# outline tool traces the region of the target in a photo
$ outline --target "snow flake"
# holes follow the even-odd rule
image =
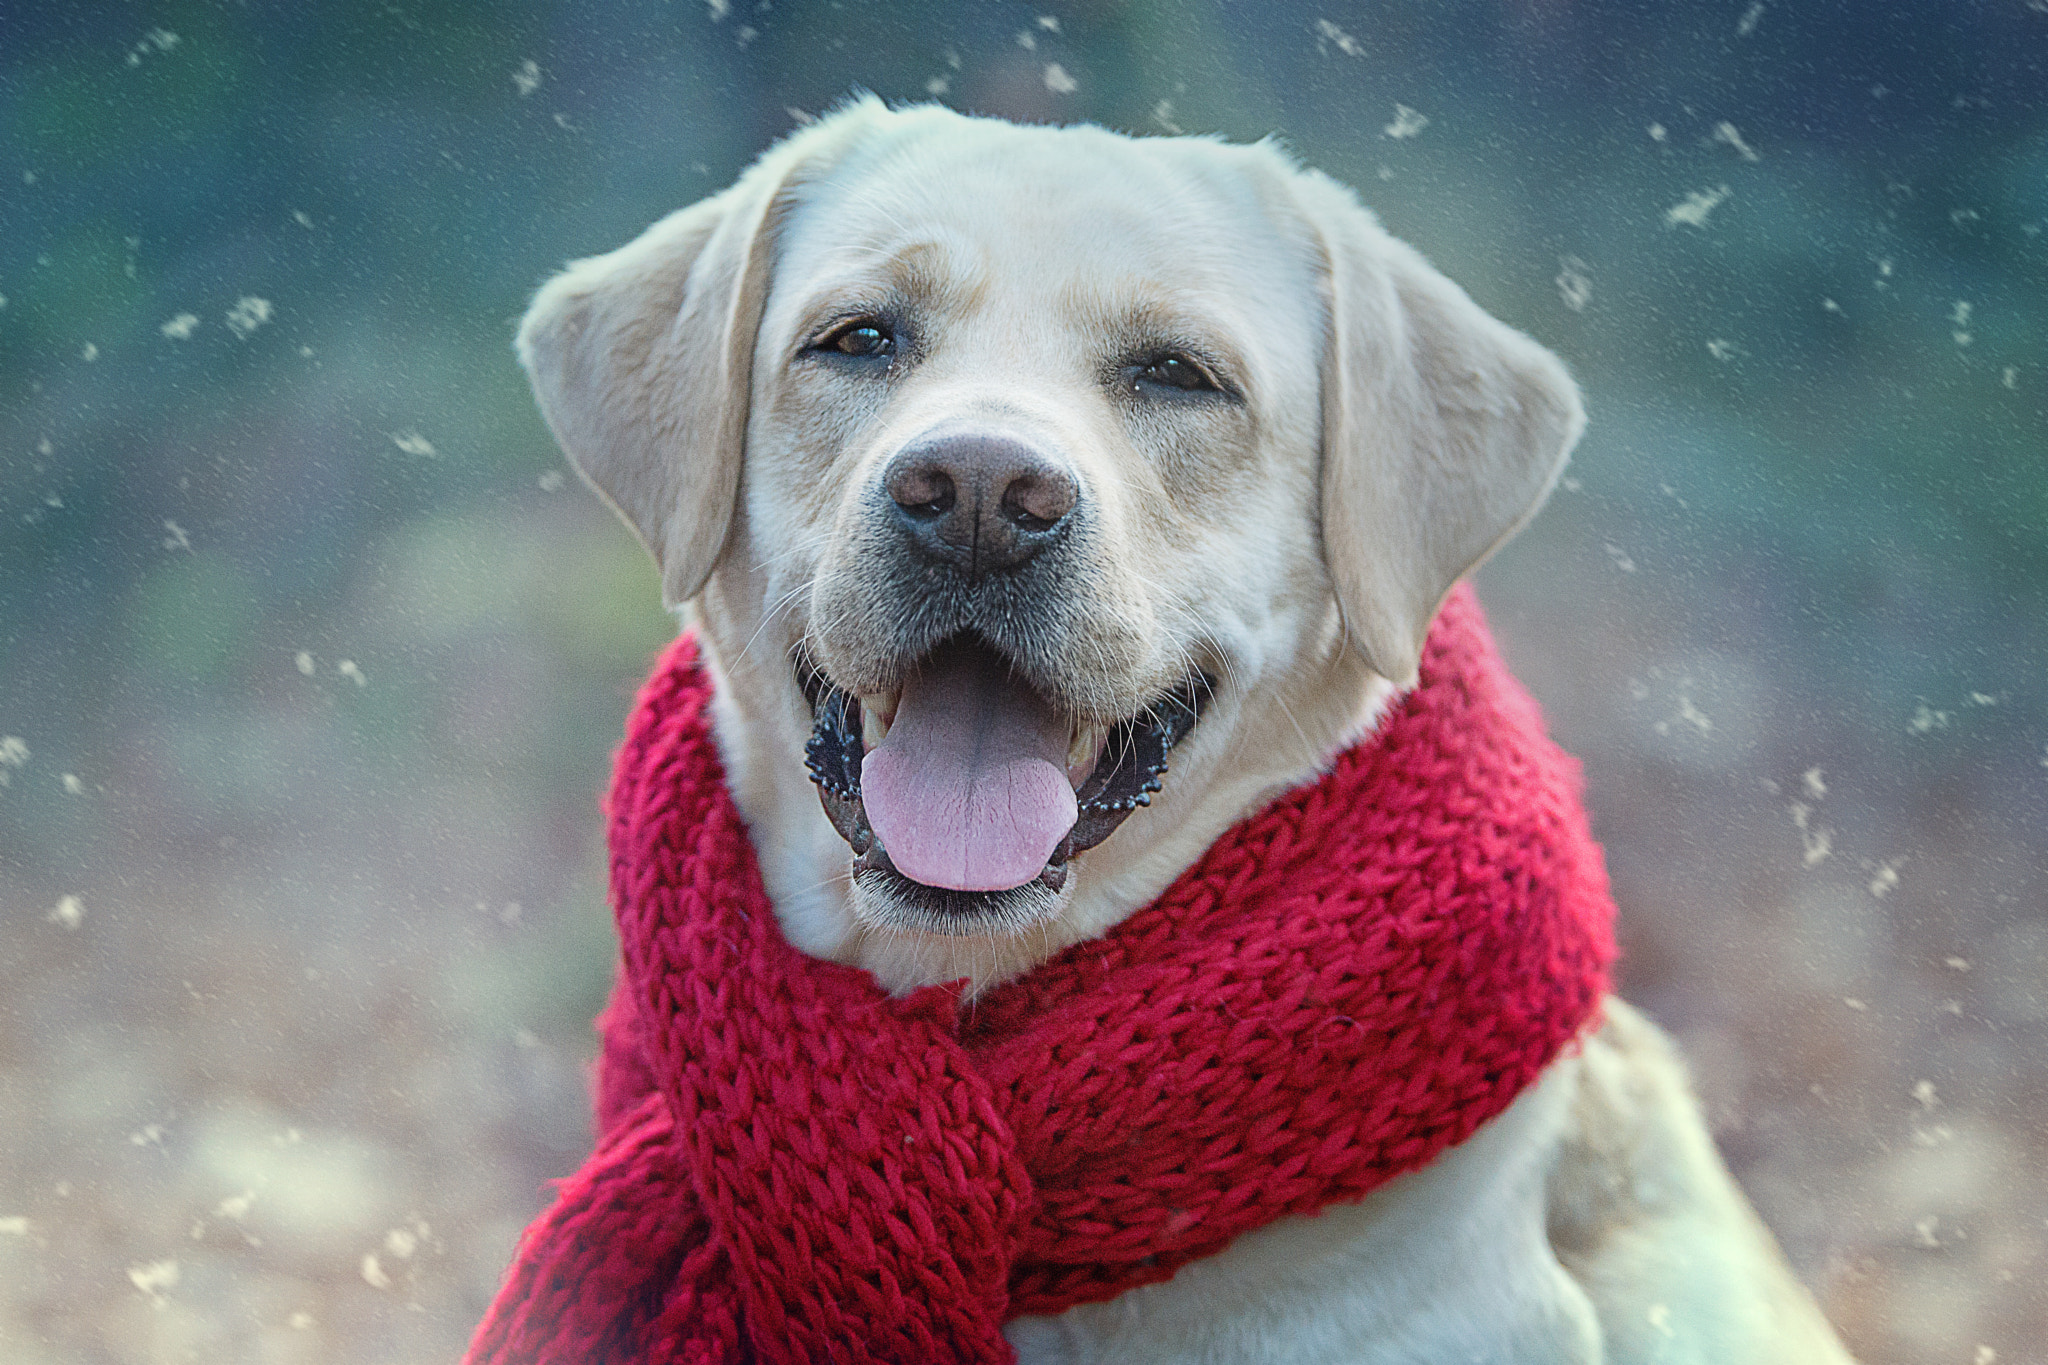
[[[924,87],[926,93],[934,97],[944,96],[950,88],[950,79],[943,75],[937,75],[927,80]]]
[[[1746,142],[1735,125],[1727,121],[1720,121],[1715,127],[1713,134],[1714,141],[1727,144],[1740,155],[1743,160],[1750,162],[1758,161],[1760,157]]]
[[[9,770],[25,767],[31,756],[28,746],[19,736],[0,736],[0,787],[8,786],[11,779]]]
[[[1915,1244],[1923,1248],[1936,1249],[1943,1245],[1938,1233],[1939,1220],[1937,1215],[1929,1215],[1916,1220],[1914,1227]]]
[[[1675,1333],[1671,1323],[1671,1313],[1668,1305],[1661,1302],[1650,1306],[1646,1313],[1646,1318],[1650,1325],[1666,1338],[1674,1337]]]
[[[516,88],[519,96],[523,98],[530,96],[542,82],[542,72],[536,61],[527,58],[512,72],[510,77]]]
[[[1923,701],[1918,703],[1914,714],[1907,724],[1909,732],[1915,734],[1926,734],[1933,730],[1947,728],[1951,719],[1950,712],[1931,708]]]
[[[2002,371],[2002,385],[2008,389],[2016,389],[2018,372],[2015,366],[2005,366]]]
[[[162,525],[167,534],[161,542],[163,548],[168,551],[184,550],[190,553],[193,549],[187,530],[173,520],[164,518]]]
[[[55,907],[45,916],[48,922],[55,923],[68,930],[76,930],[82,922],[84,911],[81,900],[77,895],[68,894],[60,897]]]
[[[1685,199],[1665,212],[1664,219],[1667,229],[1685,225],[1704,230],[1709,214],[1732,194],[1732,190],[1725,184],[1715,189],[1695,191],[1687,195]]]
[[[363,1255],[360,1265],[360,1273],[363,1280],[373,1288],[380,1290],[389,1290],[392,1286],[392,1281],[383,1268],[376,1253],[368,1252]]]
[[[1980,1344],[1976,1346],[1973,1358],[1972,1365],[1995,1365],[1997,1358],[1997,1353],[1991,1346]],[[2048,12],[2048,0],[2029,0],[2036,7]]]
[[[399,1259],[409,1259],[418,1247],[418,1236],[408,1229],[394,1228],[387,1232],[384,1244],[386,1250]]]
[[[1586,264],[1578,258],[1569,256],[1561,259],[1559,272],[1554,281],[1567,308],[1575,312],[1582,312],[1591,298],[1592,286]]]
[[[1648,136],[1655,142],[1662,143],[1666,141],[1668,136],[1667,129],[1659,122],[1652,122],[1647,129]]]
[[[394,445],[402,452],[417,457],[434,457],[438,452],[431,442],[416,430],[390,433]]]
[[[1898,870],[1904,860],[1876,864],[1867,889],[1874,899],[1882,899],[1898,886],[1900,880]]]
[[[1383,128],[1383,136],[1397,141],[1414,137],[1431,123],[1428,117],[1407,106],[1396,103],[1394,120]]]
[[[552,493],[560,490],[564,486],[565,477],[560,470],[552,470],[539,475],[538,486],[542,491]]]
[[[1842,1002],[1847,1008],[1857,1012],[1868,1012],[1868,1003],[1861,999],[1854,997],[1843,997]]]
[[[161,325],[159,330],[162,335],[173,340],[182,340],[189,339],[200,322],[197,315],[184,311]]]
[[[336,670],[339,675],[349,679],[355,683],[358,688],[363,688],[367,686],[367,679],[355,662],[344,658],[337,663]]]
[[[1949,969],[1959,972],[1968,972],[1972,965],[1968,959],[1960,956],[1949,956],[1944,959],[1944,963]]]
[[[81,348],[80,355],[82,360],[89,363],[97,360],[99,352],[95,343],[88,341]]]
[[[1036,21],[1039,28],[1045,31],[1057,34],[1061,32],[1060,20],[1056,16],[1048,15],[1042,15],[1037,17]]]
[[[1973,338],[1967,328],[1973,308],[1971,303],[1959,300],[1955,302],[1949,320],[1952,327],[1952,337],[1956,345],[1960,347],[1969,345]]]
[[[179,46],[182,40],[176,33],[160,28],[152,28],[130,49],[125,58],[125,64],[130,67],[139,67],[146,56],[161,53],[169,53]]]
[[[271,320],[274,310],[270,301],[254,295],[246,295],[239,298],[236,303],[225,315],[226,326],[239,338],[244,339]]]
[[[84,787],[82,782],[74,773],[66,772],[60,775],[63,788],[68,795],[83,795]]]
[[[291,1313],[287,1319],[286,1325],[292,1330],[303,1331],[311,1328],[314,1324],[315,1320],[309,1312],[300,1310]]]
[[[1054,93],[1063,94],[1071,93],[1078,88],[1078,82],[1058,63],[1052,63],[1045,66],[1043,78],[1047,88]]]
[[[1183,132],[1183,128],[1173,121],[1174,106],[1172,100],[1162,99],[1153,107],[1152,118],[1160,127],[1170,134],[1178,135]]]
[[[1019,33],[1016,38],[1017,45],[1028,51],[1034,51],[1038,45],[1036,35],[1027,29]]]
[[[27,1237],[31,1230],[30,1220],[24,1215],[11,1215],[0,1218],[0,1235]]]
[[[165,1291],[175,1287],[180,1279],[179,1263],[174,1257],[135,1265],[128,1268],[127,1275],[134,1287],[150,1298],[157,1307],[162,1307],[167,1301]]]
[[[1604,543],[1604,549],[1617,569],[1625,573],[1636,573],[1637,566],[1630,556],[1618,546],[1611,543]]]
[[[1813,807],[1804,801],[1794,801],[1789,808],[1795,827],[1800,832],[1802,845],[1802,865],[1810,868],[1826,860],[1832,852],[1832,830],[1813,821]],[[1816,801],[1825,790],[1822,786],[1815,795],[1813,783],[1809,783],[1808,790]],[[1809,770],[1808,778],[1815,778],[1820,770]]]
[[[1822,768],[1815,766],[1802,773],[1802,787],[1810,798],[1817,801],[1827,795],[1827,788],[1824,781]]]
[[[131,1145],[140,1147],[153,1145],[163,1150],[163,1140],[166,1130],[162,1124],[149,1123],[130,1135],[128,1139]]]
[[[1319,19],[1316,24],[1318,53],[1326,55],[1331,45],[1346,56],[1357,57],[1363,55],[1363,47],[1354,37],[1327,19]]]
[[[1754,32],[1760,19],[1767,8],[1760,0],[1748,7],[1739,20],[1736,31],[1738,37],[1748,37]]]
[[[1911,1090],[1912,1098],[1926,1111],[1930,1111],[1939,1106],[1940,1102],[1934,1083],[1924,1078],[1915,1082]]]
[[[1724,363],[1744,353],[1741,347],[1731,341],[1719,338],[1706,341],[1706,349],[1713,358]]]
[[[305,676],[312,676],[315,671],[315,660],[313,655],[310,651],[302,650],[295,655],[295,664],[299,672]]]

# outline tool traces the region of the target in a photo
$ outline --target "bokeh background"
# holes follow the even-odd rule
[[[1798,1268],[1868,1365],[2048,1363],[2048,28],[2048,0],[1622,3],[1618,0],[1000,2],[736,0],[6,5],[0,27],[0,1351],[10,1365],[449,1361],[462,1349],[522,1226],[588,1145],[584,1070],[612,954],[595,799],[634,683],[670,630],[642,553],[561,465],[507,344],[528,294],[562,260],[619,245],[656,216],[724,185],[770,141],[856,88],[1019,118],[1283,139],[1345,180],[1488,307],[1558,349],[1586,385],[1593,426],[1547,513],[1480,576],[1507,654],[1584,762],[1625,919],[1625,989],[1684,1040],[1723,1149]]]

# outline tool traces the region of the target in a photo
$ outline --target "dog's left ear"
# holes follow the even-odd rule
[[[771,272],[776,229],[795,184],[824,166],[889,113],[872,98],[860,100],[772,146],[731,188],[669,216],[617,251],[575,262],[539,290],[518,332],[517,350],[551,430],[578,471],[637,533],[660,567],[665,601],[671,608],[696,595],[717,563],[730,530],[743,463],[755,345]]]
[[[1410,247],[1389,236],[1345,188],[1312,171],[1295,182],[1299,199],[1321,241],[1327,272],[1321,491],[1322,545],[1349,640],[1373,669],[1403,687],[1415,684],[1425,634],[1447,591],[1532,516],[1550,490],[1585,422],[1578,389],[1552,353],[1486,313]]]

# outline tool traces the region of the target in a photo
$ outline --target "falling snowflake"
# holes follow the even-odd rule
[[[1664,220],[1668,229],[1683,225],[1704,229],[1709,214],[1730,196],[1731,190],[1726,184],[1715,189],[1692,192],[1680,203],[1665,211]]]
[[[360,1274],[362,1279],[373,1288],[380,1290],[389,1290],[392,1286],[392,1281],[383,1268],[376,1253],[368,1251],[362,1258],[360,1265]]]
[[[159,330],[162,335],[173,340],[184,340],[190,338],[201,320],[196,315],[188,312],[179,314],[160,326]]]
[[[1383,136],[1395,140],[1412,139],[1431,123],[1428,117],[1407,106],[1396,103],[1394,120],[1383,128]]]
[[[521,98],[529,96],[538,88],[542,81],[541,69],[533,59],[527,59],[515,70],[511,73],[511,78]]]
[[[1950,723],[1951,717],[1949,712],[1932,708],[1923,701],[1917,704],[1915,712],[1908,724],[1909,733],[1917,734],[1926,734],[1934,730],[1947,728]]]
[[[81,348],[80,355],[82,360],[89,363],[96,361],[99,354],[96,344],[88,341]]]
[[[25,767],[31,756],[30,751],[24,740],[17,736],[0,736],[0,788],[9,785],[11,778],[9,770]]]
[[[1718,361],[1726,362],[1742,354],[1742,350],[1737,344],[1725,339],[1715,338],[1706,342],[1706,348],[1710,355]]]
[[[57,924],[68,930],[76,930],[82,922],[84,911],[80,898],[75,895],[63,895],[46,917],[49,922]]]
[[[367,686],[367,679],[359,667],[351,660],[344,659],[337,663],[336,670],[339,675],[352,680],[359,689]]]
[[[1071,93],[1078,88],[1078,82],[1058,63],[1051,63],[1046,66],[1043,77],[1045,86],[1054,93],[1063,94]]]
[[[1713,136],[1715,141],[1727,144],[1740,155],[1743,160],[1751,162],[1759,161],[1760,157],[1746,142],[1735,125],[1727,121],[1722,121],[1716,125]]]
[[[273,306],[270,301],[254,295],[244,295],[235,304],[225,315],[226,326],[239,338],[245,339],[256,330],[270,321],[273,315]]]
[[[436,449],[431,442],[416,430],[390,433],[394,444],[401,452],[418,457],[433,457],[437,455]]]
[[[1758,3],[1752,3],[1739,19],[1736,31],[1738,37],[1749,37],[1754,31],[1767,6],[1759,1]]]
[[[1318,19],[1316,26],[1318,37],[1318,53],[1326,54],[1332,46],[1345,55],[1355,57],[1362,56],[1363,46],[1353,37],[1335,24],[1325,19]]]
[[[1589,301],[1593,290],[1586,263],[1575,257],[1564,257],[1560,263],[1560,271],[1554,280],[1565,306],[1575,312],[1582,312]]]
[[[180,1280],[180,1267],[175,1257],[135,1265],[128,1268],[127,1275],[134,1287],[152,1300],[160,1308],[167,1302],[165,1291],[175,1287]]]
[[[161,542],[163,548],[168,551],[184,550],[190,552],[193,548],[187,530],[172,519],[164,519],[163,526],[167,533]]]
[[[125,65],[132,67],[140,66],[144,58],[154,54],[171,52],[179,46],[182,40],[176,33],[157,27],[145,33],[144,37],[131,48],[125,59]]]

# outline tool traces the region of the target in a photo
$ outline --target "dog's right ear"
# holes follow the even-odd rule
[[[515,346],[555,438],[579,472],[634,530],[660,566],[665,601],[671,608],[697,595],[718,560],[731,526],[744,454],[755,343],[769,282],[775,233],[791,182],[815,169],[885,111],[876,101],[865,100],[771,147],[731,188],[659,221],[626,247],[573,263],[538,292],[520,327]]]

